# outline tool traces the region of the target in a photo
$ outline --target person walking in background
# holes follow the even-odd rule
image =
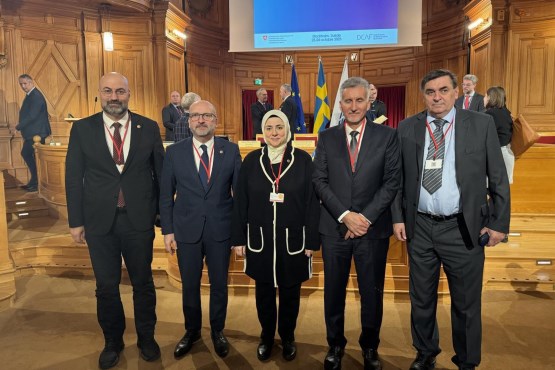
[[[363,352],[364,370],[383,369],[378,354],[379,339],[383,313],[383,295],[386,261],[392,227],[390,206],[397,193],[400,181],[400,164],[398,140],[394,129],[368,121],[365,116],[369,108],[370,84],[360,77],[350,77],[340,87],[341,100],[340,104],[345,123],[320,132],[315,156],[313,180],[316,192],[322,204],[319,229],[322,239],[322,251],[324,266],[324,299],[327,339],[329,347],[324,364],[325,369],[341,369],[341,361],[347,341],[344,332],[346,289],[349,277],[352,259],[354,259],[361,302],[361,331],[359,342]]]
[[[484,246],[496,246],[509,230],[510,210],[509,186],[493,118],[487,115],[455,108],[458,91],[456,76],[449,70],[439,69],[430,72],[422,78],[420,87],[427,110],[402,121],[398,128],[402,162],[402,186],[392,206],[395,237],[406,243],[409,257],[409,291],[411,302],[411,328],[413,344],[418,353],[410,368],[412,370],[434,370],[437,355],[441,352],[436,316],[440,270],[442,265],[448,281],[451,299],[452,338],[455,354],[451,361],[462,370],[472,370],[481,363],[481,297],[484,263]],[[488,194],[493,201],[488,206]]]
[[[99,87],[103,112],[95,114],[74,123],[71,130],[66,160],[66,192],[68,215],[71,236],[76,243],[87,243],[96,282],[97,316],[105,338],[105,346],[99,357],[99,368],[106,369],[116,366],[124,346],[125,316],[119,290],[121,276],[122,256],[133,287],[134,315],[140,356],[147,361],[154,361],[160,358],[160,349],[154,338],[156,319],[156,296],[151,267],[153,256],[154,224],[157,212],[158,192],[164,154],[159,128],[156,122],[128,110],[130,92],[127,77],[113,71],[100,78]]]
[[[176,122],[179,120],[183,113],[183,111],[180,105],[181,95],[178,91],[173,91],[170,95],[170,103],[162,109],[162,116],[163,124],[166,129],[165,141],[174,141],[174,130]]]
[[[191,104],[189,112],[189,126],[193,136],[168,147],[164,163],[160,194],[160,216],[166,251],[172,254],[177,251],[177,258],[181,275],[183,308],[185,323],[185,334],[175,347],[174,357],[180,358],[190,351],[194,343],[201,338],[202,316],[200,288],[203,264],[206,262],[210,284],[210,317],[211,337],[216,354],[221,357],[227,356],[229,349],[229,343],[223,332],[227,313],[228,293],[227,281],[231,246],[230,238],[233,201],[232,194],[236,188],[241,162],[238,145],[214,135],[218,120],[216,109],[211,102],[201,100]]]
[[[189,111],[190,107],[193,103],[201,100],[201,97],[197,94],[193,92],[187,92],[181,100],[181,108],[183,113],[178,121],[176,122],[174,130],[174,141],[177,142],[181,141],[192,136],[191,131],[189,127]]]
[[[511,149],[510,145],[512,137],[513,126],[513,122],[510,111],[506,108],[506,101],[505,90],[499,86],[489,87],[484,98],[484,104],[486,108],[485,113],[492,116],[495,124],[508,177],[509,184],[513,184],[513,174],[515,161],[515,157]]]
[[[289,122],[285,114],[278,110],[270,110],[264,115],[261,124],[266,146],[261,149],[249,153],[242,164],[237,189],[235,193],[232,229],[232,244],[238,256],[245,257],[245,273],[255,281],[256,303],[258,317],[262,328],[257,353],[258,360],[264,361],[270,358],[277,324],[282,346],[282,357],[289,362],[296,357],[297,352],[294,333],[300,305],[301,283],[312,276],[312,252],[320,248],[320,240],[318,231],[319,211],[319,202],[313,189],[312,179],[313,167],[311,156],[302,150],[293,148],[289,142],[290,136]],[[276,306],[276,290],[279,295],[279,312]]]
[[[21,187],[30,192],[38,191],[38,182],[37,167],[35,157],[33,136],[40,135],[40,142],[45,145],[45,138],[52,134],[51,127],[49,121],[46,101],[42,93],[37,89],[31,76],[27,74],[23,74],[19,76],[19,84],[26,95],[21,107],[19,114],[19,122],[16,126],[16,130],[20,132],[24,141],[22,146],[21,155],[29,170],[30,174],[30,178],[27,184]]]

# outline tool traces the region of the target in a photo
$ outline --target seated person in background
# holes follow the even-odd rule
[[[493,118],[495,123],[503,157],[508,176],[509,182],[511,185],[513,182],[513,173],[515,160],[515,156],[511,150],[510,145],[512,137],[513,126],[513,122],[510,111],[506,107],[506,101],[505,92],[503,88],[499,86],[489,87],[484,98],[484,105],[486,109],[485,113],[491,115]]]
[[[201,97],[197,94],[193,92],[189,92],[185,94],[181,100],[181,109],[184,111],[181,117],[176,123],[174,129],[174,142],[178,142],[192,136],[191,132],[189,128],[189,108],[193,103],[201,100]]]

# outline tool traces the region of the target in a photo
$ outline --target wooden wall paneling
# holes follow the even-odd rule
[[[489,67],[496,63],[492,60],[491,49],[491,40],[490,33],[488,32],[479,41],[473,42],[470,55],[471,65],[471,73],[478,77],[478,81],[476,89],[478,91],[484,95],[489,87],[492,86],[491,68]],[[462,94],[462,88],[461,88],[459,93]]]

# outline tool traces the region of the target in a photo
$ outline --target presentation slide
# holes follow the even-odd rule
[[[398,0],[298,0],[282,0],[278,2],[263,0],[254,0],[254,49],[264,49],[310,47],[348,46],[363,45],[385,45],[398,43]]]

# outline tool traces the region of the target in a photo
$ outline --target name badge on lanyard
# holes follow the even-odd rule
[[[443,159],[436,159],[434,160],[426,160],[425,169],[430,170],[437,169],[442,169]]]
[[[284,193],[280,193],[279,190],[280,178],[281,180],[282,167],[285,156],[285,153],[283,153],[278,172],[277,177],[274,172],[271,161],[270,164],[270,169],[274,178],[275,190],[270,193],[269,201],[273,203],[283,203],[284,201]]]
[[[272,192],[270,194],[270,202],[284,203],[284,193],[280,193]]]

